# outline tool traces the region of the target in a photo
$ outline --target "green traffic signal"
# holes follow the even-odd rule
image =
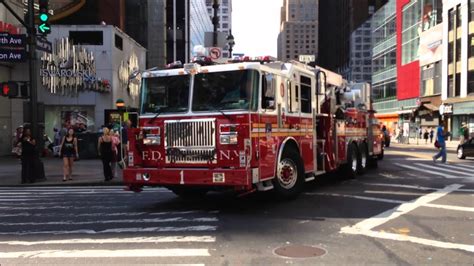
[[[41,13],[39,17],[42,22],[47,22],[49,18],[49,15],[45,13]]]
[[[51,29],[49,24],[45,22],[45,23],[40,24],[38,28],[40,32],[40,33],[45,34],[52,32],[51,31]]]

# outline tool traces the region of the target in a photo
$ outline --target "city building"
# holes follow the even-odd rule
[[[284,1],[281,11],[281,16],[280,33],[278,39],[278,59],[285,61],[292,60],[298,60],[299,55],[313,55],[316,59],[318,56],[318,12],[314,12],[318,9],[318,0],[284,0]]]
[[[219,17],[218,32],[224,33],[228,36],[231,32],[232,26],[232,0],[219,0],[219,7],[217,11],[218,19]],[[214,15],[214,11],[213,6],[214,0],[206,0],[207,11],[212,21]],[[223,52],[222,55],[223,58],[229,58],[229,50],[228,52],[229,47],[226,47]]]
[[[459,130],[463,122],[467,124],[472,134],[474,131],[474,29],[472,25],[474,22],[474,0],[443,0],[443,45],[443,50],[442,83],[442,96],[443,106],[441,111],[446,121],[449,131],[452,132],[454,138],[459,138]]]
[[[23,119],[23,102],[27,101],[20,99],[11,99],[0,96],[0,156],[9,155],[12,149],[13,134],[18,126],[22,125]],[[18,63],[0,62],[0,82],[15,81],[26,81],[28,78],[28,65],[26,62]],[[0,34],[5,32],[17,34],[26,32],[21,24],[10,14],[4,6],[0,4]],[[24,7],[20,5],[15,5],[13,1],[9,1],[15,12],[20,13]]]
[[[414,112],[414,116],[419,128],[424,132],[434,128],[439,124],[439,108],[441,104],[442,79],[443,39],[442,0],[423,0],[421,8],[421,23],[419,28],[421,28],[419,49],[420,79],[420,99],[417,103],[418,107]]]
[[[357,29],[353,31],[351,35],[350,50],[350,57],[349,66],[346,70],[341,73],[345,79],[355,82],[366,82],[371,83],[372,77],[372,31],[372,19],[368,19],[367,21],[360,25]],[[372,15],[375,7],[369,7],[369,14]]]
[[[53,43],[53,53],[41,53],[39,70],[40,76],[38,87],[38,102],[44,103],[45,131],[49,136],[53,136],[53,128],[61,128],[64,124],[68,127],[77,128],[84,124],[89,131],[96,132],[108,121],[105,110],[116,109],[116,101],[122,98],[127,108],[137,108],[139,103],[139,94],[140,90],[138,85],[128,84],[128,78],[134,70],[145,68],[147,50],[119,29],[111,25],[107,26],[95,25],[55,25],[47,39]]]
[[[318,52],[319,50],[318,65],[330,70],[342,73],[347,71],[350,65],[351,49],[351,36],[352,32],[365,22],[371,15],[372,9],[376,11],[388,1],[386,0],[333,0],[329,1],[320,1],[318,6],[319,20],[319,27]]]
[[[398,127],[398,114],[399,106],[396,96],[397,84],[396,61],[396,50],[397,46],[396,39],[396,0],[389,0],[387,4],[374,13],[372,17],[372,41],[373,45],[372,54],[372,96],[374,101],[373,108],[377,111],[376,116],[391,132]]]

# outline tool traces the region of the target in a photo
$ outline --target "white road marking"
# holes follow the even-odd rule
[[[78,214],[72,213],[35,213],[35,214],[24,212],[20,213],[6,214],[0,214],[0,218],[3,217],[56,217],[54,218],[61,217],[75,217],[73,218],[80,217],[113,217],[117,216],[121,217],[134,216],[140,216],[145,215],[150,216],[173,215],[199,214],[218,214],[220,211],[174,211],[176,212],[170,211],[172,212],[134,212],[112,213],[82,213]]]
[[[454,184],[444,188],[428,194],[409,202],[403,204],[399,206],[384,212],[371,218],[362,221],[353,226],[346,229],[355,231],[364,231],[369,230],[387,222],[411,211],[421,206],[438,199],[458,189],[464,185]]]
[[[139,233],[148,232],[146,233],[155,232],[188,232],[186,231],[194,232],[216,231],[218,226],[201,225],[199,226],[175,227],[157,227],[135,228],[117,228],[109,229],[98,231],[91,229],[82,229],[67,231],[66,230],[60,231],[28,231],[6,232],[0,232],[0,235],[27,235],[50,234],[56,235],[75,234],[95,234],[118,233]]]
[[[421,196],[424,195],[420,192],[413,192],[395,191],[381,191],[365,190],[364,193],[371,194],[384,194],[397,195],[414,196]]]
[[[406,241],[420,244],[449,249],[457,249],[474,252],[474,245],[469,245],[438,241],[403,235],[374,231],[372,229],[399,217],[417,208],[425,206],[434,201],[458,189],[463,186],[458,184],[453,184],[437,191],[430,193],[415,200],[402,204],[399,206],[375,216],[364,220],[352,226],[348,226],[341,228],[340,233],[370,236],[370,237],[402,241]]]
[[[357,199],[374,201],[390,203],[397,204],[405,203],[406,201],[395,200],[380,198],[370,197],[351,195],[340,194],[332,193],[305,193],[305,195],[310,195],[327,196],[340,197],[353,198]]]
[[[136,219],[131,219],[109,220],[87,221],[80,222],[82,221],[69,220],[67,221],[37,222],[14,222],[12,223],[0,222],[0,226],[35,226],[58,225],[82,225],[99,224],[130,223],[160,223],[183,222],[218,222],[218,219],[213,217],[190,218],[176,217],[171,218],[158,218]]]
[[[430,165],[416,163],[414,164],[423,167],[440,171],[449,172],[447,173],[462,175],[457,177],[457,178],[461,178],[470,177],[465,175],[470,175],[464,171],[465,172],[452,170],[443,168],[447,166],[448,165],[442,165],[442,167],[438,167]]]
[[[0,241],[0,245],[30,246],[35,245],[77,244],[111,244],[134,243],[154,243],[193,242],[203,242],[208,243],[217,241],[214,236],[164,236],[162,237],[150,237],[116,238],[94,239],[87,238],[77,239],[50,240],[40,241]]]
[[[463,172],[466,174],[472,173],[474,171],[474,167],[472,167],[472,168],[466,165],[460,164],[444,164],[443,167],[445,167],[457,170],[464,170],[469,172]]]
[[[454,177],[446,175],[442,173],[437,172],[424,169],[420,169],[419,167],[415,167],[401,164],[397,163],[393,163],[403,168],[407,168],[408,169],[422,172],[427,173],[432,175],[441,176],[447,178],[456,178],[458,177]]]
[[[423,206],[424,207],[439,208],[444,209],[457,211],[474,212],[474,208],[470,207],[455,206],[451,205],[433,204],[429,203]]]
[[[458,163],[460,164],[451,164],[453,165],[460,166],[471,169],[474,169],[474,166],[473,165],[469,165]]]
[[[12,252],[0,252],[0,258],[7,258],[11,259],[18,258],[116,258],[139,257],[198,257],[210,256],[209,249],[141,249],[119,250],[101,250],[97,249],[98,250],[40,250],[34,251]]]
[[[428,187],[409,185],[396,184],[376,183],[361,183],[365,185],[376,186],[395,187],[402,188],[413,189],[429,191],[434,191],[440,189],[440,188]],[[458,189],[455,191],[460,192],[470,192],[474,193],[474,189]]]
[[[466,251],[470,252],[474,252],[474,245],[456,244],[458,243],[445,242],[427,239],[410,236],[399,234],[375,231],[369,230],[361,232],[357,232],[350,230],[346,228],[342,228],[340,233],[353,234],[360,234],[371,237],[391,240],[415,243],[430,246],[447,249],[457,249]]]
[[[16,210],[14,211],[21,210],[63,210],[68,209],[72,210],[89,209],[87,210],[95,209],[101,210],[108,209],[106,210],[115,209],[123,209],[127,207],[125,206],[42,206],[44,207],[39,206],[23,207],[9,206],[11,207],[4,206],[0,206],[0,210]]]

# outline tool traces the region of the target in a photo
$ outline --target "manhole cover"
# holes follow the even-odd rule
[[[275,254],[283,257],[294,258],[303,258],[316,257],[321,256],[327,253],[327,251],[321,248],[311,246],[299,245],[288,245],[290,246],[286,246],[275,249],[274,252]]]

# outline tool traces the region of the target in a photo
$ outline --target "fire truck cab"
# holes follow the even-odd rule
[[[258,62],[242,62],[206,66],[193,63],[174,69],[145,71],[139,75],[141,82],[141,94],[139,124],[138,128],[129,130],[129,142],[128,165],[123,174],[124,182],[132,191],[140,191],[147,186],[163,186],[182,196],[204,194],[209,190],[232,189],[241,193],[272,190],[278,195],[284,198],[294,197],[301,191],[305,183],[314,180],[317,176],[338,170],[349,178],[364,173],[370,164],[376,165],[377,159],[383,157],[383,148],[380,128],[370,103],[370,86],[366,84],[350,84],[337,74],[318,67],[313,68],[296,62],[285,63],[263,60]]]

